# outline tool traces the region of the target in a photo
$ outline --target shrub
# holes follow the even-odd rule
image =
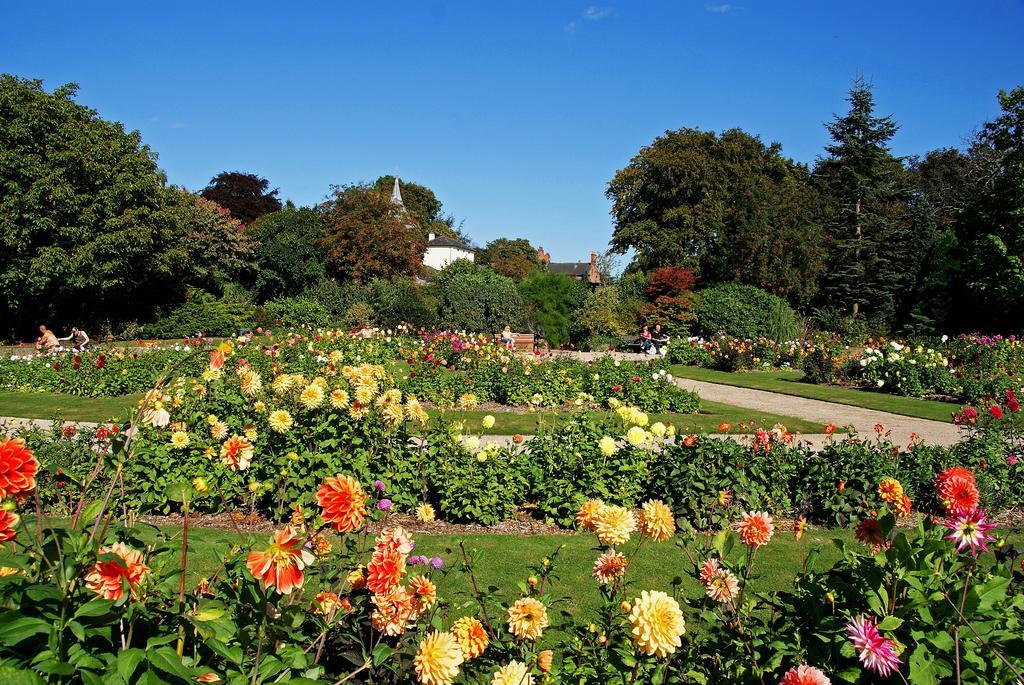
[[[578,308],[587,295],[587,288],[582,282],[563,275],[534,270],[518,287],[520,293],[529,307],[530,318],[536,331],[556,347],[569,342],[572,325],[573,311]]]
[[[438,314],[439,323],[443,326],[464,330],[495,332],[507,324],[515,330],[523,330],[527,324],[526,307],[514,281],[498,274],[489,268],[477,266],[467,260],[457,260],[444,269],[434,278],[432,286],[440,303]]]
[[[605,285],[597,288],[589,293],[580,308],[576,313],[576,320],[577,330],[590,337],[597,336],[622,336],[630,331],[631,317],[624,314],[624,307],[616,285]]]
[[[354,329],[373,322],[376,316],[375,312],[372,306],[365,302],[356,302],[349,306],[345,311],[341,319],[342,326],[349,329]]]
[[[753,286],[733,283],[725,283],[701,290],[694,311],[697,317],[696,326],[703,335],[715,335],[721,332],[726,334],[745,338],[766,337],[776,340],[787,340],[795,336],[798,329],[796,313],[779,297]]]
[[[327,309],[320,303],[300,297],[292,297],[268,302],[263,305],[264,315],[270,325],[279,324],[277,325],[295,326],[306,324],[317,326],[325,326],[329,321],[329,315]]]
[[[200,332],[210,336],[229,336],[236,335],[240,329],[250,327],[254,320],[254,311],[249,307],[242,303],[220,299],[209,293],[196,289],[189,289],[185,302],[154,322],[144,326],[144,331],[148,336],[158,338],[176,338],[190,336]]]

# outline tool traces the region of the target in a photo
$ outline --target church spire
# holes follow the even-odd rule
[[[394,184],[393,189],[391,196],[391,203],[400,207],[404,208],[404,203],[401,194],[399,180],[397,175],[394,180]]]

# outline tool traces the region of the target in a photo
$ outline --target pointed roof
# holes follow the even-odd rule
[[[394,182],[393,190],[391,196],[391,203],[404,208],[404,202],[403,202],[400,189],[399,179],[396,175]]]

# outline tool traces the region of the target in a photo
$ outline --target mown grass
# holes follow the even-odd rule
[[[0,416],[13,417],[50,419],[57,418],[73,421],[102,422],[115,418],[126,419],[131,409],[141,397],[141,393],[126,396],[108,397],[89,397],[50,393],[34,393],[0,392]]]
[[[951,414],[961,407],[956,403],[907,397],[834,386],[819,385],[803,382],[803,371],[733,372],[727,372],[687,366],[676,365],[671,368],[671,372],[678,377],[739,387],[761,390],[805,398],[820,400],[919,418],[947,422],[951,421]]]

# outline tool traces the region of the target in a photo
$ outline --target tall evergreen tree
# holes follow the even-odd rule
[[[826,198],[829,231],[833,239],[828,272],[823,279],[818,301],[822,308],[840,310],[854,317],[864,317],[883,327],[891,323],[903,303],[900,296],[916,284],[923,255],[934,240],[934,222],[926,200],[912,191],[903,162],[890,151],[889,142],[899,128],[890,116],[875,116],[872,88],[861,79],[856,79],[849,94],[850,112],[825,125],[834,142],[826,147],[827,156],[818,160],[813,175]]]

